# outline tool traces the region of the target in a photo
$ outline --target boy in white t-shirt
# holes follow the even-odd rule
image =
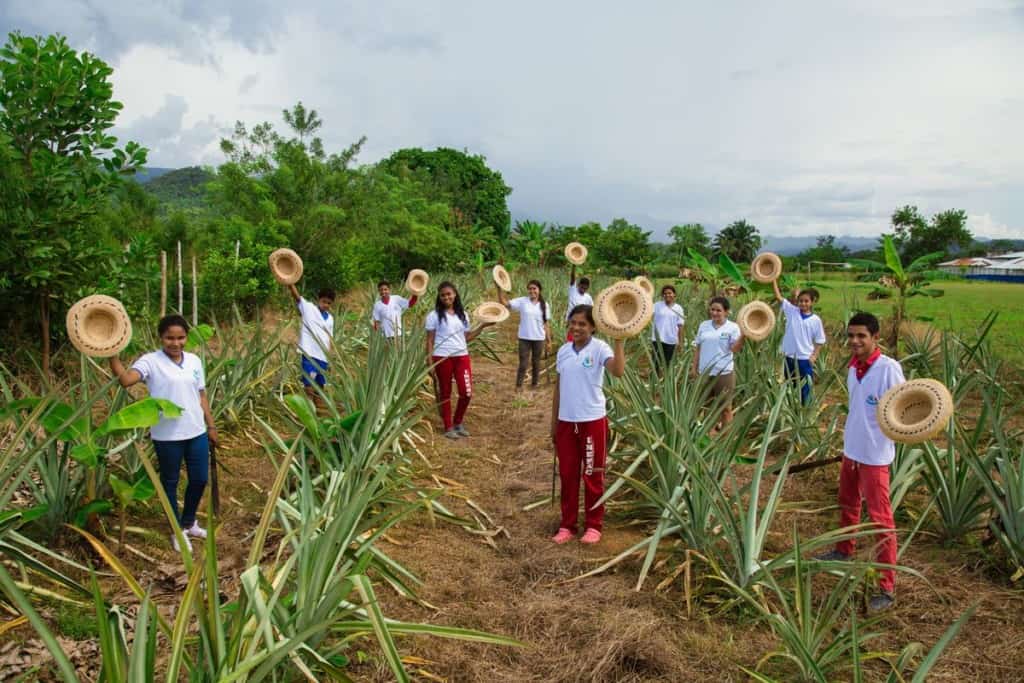
[[[300,330],[299,349],[302,355],[301,365],[302,375],[302,382],[308,396],[315,401],[319,397],[313,387],[313,383],[322,388],[326,385],[326,372],[328,368],[328,360],[327,355],[333,342],[334,319],[329,310],[335,300],[334,289],[324,288],[318,291],[316,304],[304,299],[293,283],[288,286],[293,299],[296,303],[300,314]]]
[[[772,282],[776,299],[780,304],[785,320],[785,330],[782,342],[782,349],[785,359],[785,372],[787,380],[801,386],[801,399],[804,406],[810,402],[814,375],[814,365],[821,347],[827,342],[822,321],[812,310],[818,298],[818,291],[812,288],[797,292],[795,305],[781,294],[777,281]]]
[[[416,304],[418,297],[414,295],[408,299],[401,296],[391,294],[390,282],[382,279],[377,286],[380,298],[374,305],[372,313],[373,327],[375,331],[381,331],[386,338],[391,339],[402,335],[402,316],[404,311]]]
[[[880,327],[879,322],[873,314],[861,312],[851,318],[847,327],[847,341],[852,354],[848,370],[849,410],[844,429],[844,453],[841,466],[838,500],[841,510],[840,525],[844,528],[860,524],[862,499],[866,504],[868,515],[873,523],[884,530],[877,538],[876,559],[879,563],[895,565],[897,560],[897,542],[890,498],[890,466],[895,456],[895,443],[881,432],[877,422],[876,411],[879,400],[891,388],[905,382],[903,370],[897,361],[883,354],[877,345]],[[868,608],[871,613],[885,610],[894,604],[895,571],[891,569],[879,569],[879,593],[870,599]],[[835,549],[816,558],[825,561],[840,561],[850,559],[855,549],[855,540],[849,539],[838,543]]]
[[[581,277],[577,282],[576,273],[576,266],[574,263],[571,268],[570,281],[568,289],[568,303],[566,315],[567,332],[566,341],[572,341],[572,334],[569,320],[571,313],[577,306],[582,305],[593,306],[593,300],[588,291],[590,287],[590,280],[586,277]]]

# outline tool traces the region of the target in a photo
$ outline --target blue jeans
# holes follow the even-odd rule
[[[207,434],[203,433],[190,439],[175,441],[153,441],[159,463],[160,479],[174,513],[178,516],[177,489],[182,461],[185,462],[188,480],[185,492],[184,507],[179,518],[179,524],[183,530],[192,526],[196,519],[196,513],[208,479],[209,465],[209,443]]]
[[[814,376],[814,370],[812,362],[808,359],[798,359],[786,356],[785,359],[785,377],[794,384],[799,384],[801,387],[801,400],[803,405],[807,405],[811,399]]]
[[[304,386],[311,386],[311,379],[322,388],[326,385],[326,376],[325,372],[328,367],[328,362],[317,359],[311,359],[304,355],[301,360],[302,374],[302,382]]]

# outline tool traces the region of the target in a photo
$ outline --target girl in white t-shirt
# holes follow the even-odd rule
[[[427,354],[434,376],[439,409],[447,438],[456,439],[470,436],[463,423],[472,394],[472,370],[467,343],[477,336],[483,328],[495,323],[485,323],[471,330],[469,316],[464,309],[461,299],[454,284],[446,281],[441,283],[438,287],[434,310],[429,313],[425,321]],[[459,397],[453,417],[451,406],[452,381],[455,381]]]
[[[801,400],[804,405],[810,403],[815,373],[814,364],[821,348],[827,342],[821,318],[812,311],[819,296],[817,290],[811,288],[797,292],[795,304],[783,296],[777,281],[773,281],[773,289],[785,319],[785,329],[782,346],[785,362],[785,375],[787,380],[801,386]]]
[[[652,342],[656,367],[664,360],[665,365],[671,362],[680,339],[683,334],[685,315],[681,306],[676,303],[677,292],[674,286],[670,284],[662,286],[661,293],[662,301],[655,303],[652,321]]]
[[[742,347],[744,342],[739,326],[728,318],[730,303],[726,297],[713,297],[709,303],[709,320],[703,321],[698,328],[693,344],[698,349],[693,359],[693,375],[707,374],[710,382],[709,400],[721,399],[724,404],[720,424],[723,429],[733,420],[732,395],[735,389],[734,356]]]
[[[543,296],[543,285],[537,280],[530,280],[527,286],[528,296],[509,300],[506,293],[498,287],[499,301],[510,310],[518,312],[520,316],[518,335],[518,365],[516,377],[516,387],[521,389],[526,375],[527,362],[530,361],[532,370],[531,385],[533,389],[538,387],[542,352],[551,352],[550,309]]]
[[[572,539],[578,532],[580,471],[584,484],[585,530],[580,542],[590,544],[600,542],[604,507],[595,505],[604,493],[604,470],[607,453],[608,427],[603,383],[605,369],[614,377],[621,377],[625,370],[624,341],[615,339],[614,348],[593,336],[595,329],[592,305],[577,305],[570,313],[569,324],[572,341],[566,343],[558,350],[556,367],[558,375],[553,395],[551,437],[557,453],[561,486],[561,519],[558,531],[552,538],[555,543],[562,544]]]
[[[189,537],[204,539],[208,533],[197,524],[196,513],[208,479],[209,445],[218,443],[218,435],[205,391],[205,373],[199,357],[184,350],[189,326],[181,315],[170,315],[161,319],[157,325],[162,349],[142,355],[127,371],[118,356],[111,357],[109,364],[122,386],[127,388],[141,381],[145,382],[150,396],[171,401],[183,410],[178,418],[162,417],[150,432],[158,459],[161,483],[173,510],[178,514],[177,491],[181,466],[184,460],[188,477],[183,508],[177,520],[188,544]],[[174,550],[179,550],[176,534],[171,535]]]

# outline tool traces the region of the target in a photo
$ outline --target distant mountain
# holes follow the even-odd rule
[[[213,174],[200,167],[188,167],[179,169],[159,169],[164,172],[156,177],[144,182],[145,189],[162,201],[168,203],[182,205],[197,205],[202,201],[204,194],[204,185],[213,178]]]
[[[139,171],[131,177],[141,184],[146,184],[166,174],[174,171],[175,169],[171,168],[155,167],[148,167]]]
[[[799,253],[816,245],[817,236],[795,237],[781,237],[769,235],[764,235],[762,249],[784,255],[791,256]],[[836,236],[836,246],[846,247],[852,252],[875,249],[878,245],[878,237]]]

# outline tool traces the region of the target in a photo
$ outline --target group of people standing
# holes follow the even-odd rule
[[[585,511],[581,543],[592,544],[601,541],[604,506],[596,504],[603,494],[609,432],[604,388],[604,372],[620,378],[625,372],[624,340],[617,339],[610,345],[597,337],[589,279],[578,276],[573,265],[569,281],[565,339],[556,356],[550,435],[556,452],[561,489],[561,518],[552,540],[560,545],[577,537],[579,530],[579,490],[582,479]],[[199,357],[184,350],[190,326],[181,316],[171,315],[158,322],[161,349],[144,355],[126,369],[117,355],[110,359],[111,369],[125,388],[144,381],[152,396],[171,400],[183,409],[180,418],[163,417],[151,431],[163,486],[186,539],[207,537],[196,516],[208,475],[209,446],[219,440],[206,394],[204,370]],[[879,323],[873,315],[858,312],[846,326],[851,355],[847,379],[850,402],[845,432],[839,498],[843,526],[858,524],[862,499],[867,501],[869,518],[884,530],[877,551],[879,562],[895,564],[896,540],[889,496],[889,466],[894,456],[894,443],[880,432],[872,410],[882,393],[904,380],[900,365],[878,349]],[[445,281],[438,286],[434,307],[425,318],[426,351],[430,360],[445,437],[454,440],[470,436],[464,424],[474,382],[468,344],[493,321],[473,326],[455,284]],[[695,348],[692,373],[708,375],[710,396],[723,402],[722,426],[732,420],[731,395],[735,388],[734,358],[745,342],[739,326],[729,319],[730,302],[726,297],[713,297],[708,304],[709,318],[699,324],[691,342]],[[790,302],[773,282],[774,292],[786,321],[782,345],[787,378],[800,384],[803,401],[810,400],[816,358],[826,340],[822,321],[813,311],[818,292],[804,289]],[[320,289],[315,302],[304,299],[294,284],[287,285],[299,312],[302,381],[312,398],[327,383],[328,357],[334,334],[334,290]],[[543,355],[552,351],[552,315],[540,281],[530,280],[525,295],[510,299],[499,290],[499,303],[519,313],[517,387],[522,387],[529,369],[532,387],[537,387]],[[674,286],[666,284],[654,309],[651,334],[656,368],[672,363],[685,332],[685,315]],[[407,299],[391,293],[390,282],[380,281],[372,315],[373,328],[390,340],[402,334],[402,314],[417,303],[416,295]],[[880,610],[892,605],[895,573],[882,568],[879,593],[870,604]],[[841,560],[851,557],[854,542],[847,539],[820,559]],[[183,461],[188,475],[183,509],[177,510],[177,488]],[[452,410],[452,384],[459,396]]]

